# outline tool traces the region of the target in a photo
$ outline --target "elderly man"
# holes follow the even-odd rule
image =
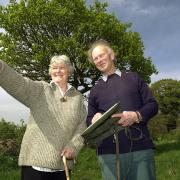
[[[118,148],[120,152],[120,174],[122,180],[155,180],[154,150],[154,145],[150,137],[147,126],[148,122],[158,111],[158,105],[146,83],[139,77],[137,73],[131,72],[127,73],[121,71],[115,67],[115,54],[108,42],[101,40],[92,44],[91,48],[88,52],[90,62],[94,64],[98,70],[102,73],[102,77],[91,90],[88,102],[88,109],[87,124],[88,126],[93,123],[106,111],[115,103],[120,102],[122,113],[113,114],[112,117],[118,118],[117,125],[128,127],[118,132]],[[97,152],[103,179],[104,180],[116,180],[116,153],[117,151],[114,136],[112,135],[99,142],[97,146]]]

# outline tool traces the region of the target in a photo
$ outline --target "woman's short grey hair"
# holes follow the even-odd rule
[[[74,70],[74,67],[73,67],[71,62],[68,56],[64,55],[56,55],[52,57],[50,61],[49,68],[49,75],[51,72],[52,68],[52,64],[57,63],[57,64],[61,64],[62,63],[66,65],[69,69],[70,74],[72,74]]]
[[[90,49],[88,51],[88,60],[92,63],[94,63],[92,55],[92,51],[98,46],[102,46],[106,48],[106,49],[109,54],[114,53],[114,50],[113,50],[108,42],[102,39],[95,41],[92,45],[91,43]]]

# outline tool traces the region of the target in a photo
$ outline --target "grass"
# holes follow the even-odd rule
[[[156,168],[157,180],[166,180],[164,179],[171,180],[180,180],[180,141],[174,141],[170,142],[163,142],[158,144],[155,158],[156,160]]]
[[[101,179],[101,175],[100,170],[98,164],[97,157],[95,151],[95,149],[91,149],[86,147],[81,151],[81,154],[79,155],[77,164],[75,164],[72,174],[72,180],[99,180]]]
[[[156,164],[156,168],[157,180],[180,180],[180,141],[162,141],[157,143],[157,147],[155,156]],[[100,170],[98,164],[95,149],[92,149],[85,147],[81,152],[79,156],[72,172],[72,175],[71,180],[100,180],[101,178]],[[1,161],[0,164],[0,179],[5,180],[19,180],[20,178],[20,171],[18,167],[9,169],[10,168],[7,168],[5,164],[2,165]]]
[[[20,170],[18,169],[12,170],[14,169],[12,169],[8,171],[7,169],[5,170],[1,169],[0,172],[0,179],[3,180],[20,180]]]

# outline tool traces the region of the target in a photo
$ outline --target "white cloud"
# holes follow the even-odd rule
[[[177,70],[173,72],[171,71],[165,71],[167,72],[163,71],[161,72],[157,75],[152,75],[151,77],[152,83],[153,83],[162,79],[167,79],[180,80],[180,74],[179,70]]]
[[[13,98],[13,97],[9,95],[0,87],[0,119],[4,118],[6,121],[10,121],[16,123],[16,124],[21,122],[19,121],[22,119],[26,122],[27,122],[29,114],[29,109],[18,101]]]
[[[159,71],[159,75],[153,75],[152,77],[153,81],[155,79],[168,78],[176,78],[180,80],[180,76],[178,74],[180,67],[180,63],[179,59],[180,55],[179,49],[180,45],[180,35],[179,31],[180,27],[180,1],[176,0],[171,1],[167,0],[153,0],[149,1],[139,0],[131,0],[121,1],[121,3],[117,0],[109,0],[109,5],[108,12],[111,13],[113,12],[117,18],[123,22],[132,22],[132,31],[137,31],[141,35],[145,49],[145,57],[151,57],[153,63],[157,67]]]
[[[9,0],[0,0],[0,5],[4,5],[2,6],[7,5],[8,1]]]

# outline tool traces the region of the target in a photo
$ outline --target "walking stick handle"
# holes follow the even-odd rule
[[[70,177],[68,168],[66,158],[65,156],[61,157],[63,158],[64,167],[65,169],[66,179],[69,180],[70,180]]]

